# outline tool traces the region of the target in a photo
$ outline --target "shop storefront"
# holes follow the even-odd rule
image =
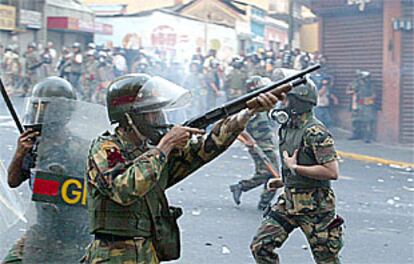
[[[16,8],[13,6],[4,5],[0,5],[0,42],[4,45],[6,44],[4,43],[9,43],[10,33],[11,31],[15,30],[16,26]]]

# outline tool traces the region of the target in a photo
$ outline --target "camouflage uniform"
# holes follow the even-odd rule
[[[100,63],[95,60],[87,60],[84,65],[83,78],[84,96],[86,100],[91,101],[92,97],[99,85],[98,70],[99,64]]]
[[[259,148],[261,148],[274,167],[278,170],[278,161],[276,139],[273,132],[273,128],[271,122],[268,117],[267,113],[263,112],[264,113],[257,113],[255,117],[251,119],[247,125],[246,130],[253,138],[256,142]],[[275,191],[270,191],[266,189],[266,184],[269,179],[273,177],[273,176],[257,153],[249,148],[249,152],[253,159],[255,164],[255,173],[252,178],[245,180],[240,180],[239,185],[242,192],[246,192],[261,185],[264,185],[264,189],[260,197],[259,208],[264,209],[271,201],[275,195]]]
[[[40,61],[36,53],[34,52],[27,52],[25,55],[26,60],[25,63],[25,69],[26,81],[23,88],[25,93],[25,94],[30,93],[33,86],[37,83],[38,75],[38,67],[40,67]]]
[[[329,180],[317,180],[294,174],[283,163],[282,173],[285,190],[278,198],[276,203],[267,214],[251,244],[251,249],[257,263],[261,264],[268,263],[279,263],[279,256],[274,252],[274,248],[280,248],[293,230],[298,227],[303,231],[310,245],[316,263],[340,263],[339,252],[342,247],[342,219],[335,212],[335,197]],[[280,153],[286,151],[292,156],[294,149],[299,149],[298,158],[298,164],[307,165],[325,164],[336,159],[337,155],[334,146],[334,142],[330,134],[323,124],[314,118],[309,112],[306,120],[297,127],[289,127],[283,126],[280,131]]]
[[[161,188],[162,192],[184,179],[196,170],[216,157],[231,145],[238,135],[244,128],[237,120],[236,115],[218,122],[207,136],[199,137],[197,141],[191,141],[188,146],[181,151],[171,152],[167,159],[158,149],[142,150],[127,140],[126,135],[118,128],[114,134],[106,133],[93,142],[90,151],[87,177],[88,187],[88,206],[91,232],[95,234],[95,239],[89,247],[83,263],[160,263],[153,243],[154,233],[152,226],[152,205],[157,206],[156,213],[160,208],[160,200],[155,187]],[[129,162],[133,163],[129,166],[122,166]],[[115,237],[123,238],[119,240],[111,239]]]
[[[246,93],[245,84],[246,78],[247,80],[247,76],[246,72],[241,69],[234,68],[226,77],[224,87],[227,95],[227,99],[230,100],[234,99],[243,95]]]

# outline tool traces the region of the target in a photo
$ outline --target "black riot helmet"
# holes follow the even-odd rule
[[[44,79],[35,85],[33,89],[30,97],[26,99],[26,107],[24,116],[23,120],[23,124],[27,127],[33,127],[36,129],[40,129],[41,125],[46,121],[44,119],[45,111],[51,101],[58,99],[65,99],[69,102],[77,99],[75,91],[71,84],[66,80],[62,78],[58,77],[49,77]],[[56,109],[63,115],[56,115],[56,120],[61,119],[58,121],[64,123],[65,120],[70,113],[70,103],[66,104],[62,104],[61,109]]]
[[[122,127],[128,129],[132,128],[136,132],[148,139],[152,144],[156,144],[169,127],[165,111],[177,109],[187,105],[190,101],[191,95],[187,90],[160,77],[156,76],[152,77],[146,74],[129,74],[120,77],[113,81],[109,86],[107,90],[107,102],[108,114],[111,124],[117,123]]]

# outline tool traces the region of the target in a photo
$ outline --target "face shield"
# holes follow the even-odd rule
[[[188,90],[160,77],[156,76],[147,81],[140,90],[135,100],[133,108],[133,112],[137,114],[153,112],[177,110],[186,106],[190,103],[191,99],[191,94]]]
[[[23,124],[26,129],[30,128],[36,131],[40,132],[42,124],[44,123],[44,118],[45,112],[48,106],[49,102],[46,98],[34,97],[30,97],[26,99],[25,105],[25,109],[23,119]]]
[[[161,138],[173,125],[168,121],[173,119],[174,111],[185,107],[191,102],[191,93],[187,90],[175,84],[160,77],[153,77],[143,85],[136,98],[134,104],[131,117],[138,130],[147,138],[148,138],[151,144],[157,144]]]
[[[30,97],[26,99],[25,105],[25,109],[23,119],[23,125],[26,129],[30,128],[36,131],[41,131],[44,124],[49,123],[53,123],[59,126],[64,126],[69,118],[73,109],[73,104],[74,100],[64,98],[56,97]]]

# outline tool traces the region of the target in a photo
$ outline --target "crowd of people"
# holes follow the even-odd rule
[[[152,51],[141,49],[137,51],[125,50],[119,47],[110,48],[90,42],[84,49],[79,42],[73,43],[71,47],[63,47],[59,53],[52,42],[48,42],[44,47],[35,43],[30,43],[23,54],[19,54],[17,45],[0,46],[1,73],[6,87],[14,94],[28,95],[36,82],[49,76],[60,76],[69,81],[75,88],[79,97],[83,100],[105,104],[105,89],[113,79],[128,73],[143,73],[160,76],[191,91],[193,95],[192,107],[188,108],[187,115],[192,116],[203,112],[228,100],[233,99],[246,93],[244,82],[251,76],[258,76],[267,77],[274,80],[273,71],[280,67],[299,70],[304,69],[313,64],[318,63],[322,64],[322,69],[312,77],[318,88],[320,100],[318,106],[315,111],[318,118],[325,122],[328,126],[332,125],[331,108],[333,104],[337,104],[338,100],[331,91],[334,84],[333,75],[329,74],[326,65],[328,60],[323,54],[303,52],[299,48],[292,50],[287,46],[277,51],[268,49],[259,48],[254,52],[237,55],[225,61],[218,58],[216,50],[211,49],[204,55],[199,47],[188,61],[178,58],[168,58],[159,50]]]

